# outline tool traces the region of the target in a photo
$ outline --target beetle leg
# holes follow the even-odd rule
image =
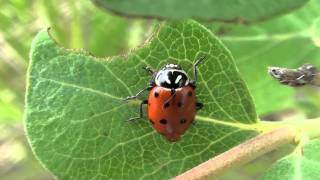
[[[130,100],[135,99],[139,96],[145,91],[149,89],[147,88],[149,87],[145,88],[139,91],[136,95],[132,96],[129,96],[124,99],[126,102],[126,100]]]
[[[143,106],[144,104],[148,104],[148,100],[145,100],[140,103],[139,116],[137,117],[133,117],[128,119],[128,121],[131,121],[143,118]]]
[[[205,58],[205,56],[200,57],[196,62],[195,62],[193,66],[194,76],[194,81],[196,84],[198,77],[198,72],[197,74],[198,69],[198,65],[202,62],[203,62],[203,61]]]
[[[156,73],[156,71],[155,71],[149,67],[148,66],[144,67],[141,67],[152,75]]]
[[[189,82],[193,89],[194,88],[195,90],[197,79],[198,81],[198,66],[205,58],[205,56],[200,57],[194,64],[193,67],[194,80],[192,80]]]
[[[198,110],[202,109],[204,105],[202,104],[204,103],[196,102],[196,110]]]
[[[189,83],[189,84],[194,90],[196,87],[196,82],[194,80],[190,80]]]
[[[141,94],[147,90],[150,91],[154,85],[153,82],[150,82],[148,87],[145,88],[139,91],[136,95],[132,96],[129,96],[124,99],[124,101],[130,100],[138,98]]]
[[[153,76],[150,81],[148,86],[145,88],[139,91],[136,95],[132,96],[129,96],[124,99],[126,102],[126,100],[130,100],[135,99],[139,96],[145,91],[147,90],[150,91],[153,87],[155,84],[154,79],[155,73],[156,72],[151,69],[151,68],[147,67],[142,68],[153,74]]]

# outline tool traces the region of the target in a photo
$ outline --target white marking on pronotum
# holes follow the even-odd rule
[[[174,64],[168,64],[164,67],[169,68],[177,68],[178,66]]]
[[[188,79],[185,83],[185,87],[186,86],[189,84],[189,80]]]
[[[170,81],[168,76],[165,76],[165,81],[169,84],[171,84],[171,81]]]
[[[162,70],[158,72],[155,79],[156,85],[160,85],[160,82],[166,81],[169,84],[171,84],[171,81],[170,81],[168,76],[167,73],[168,75],[170,71],[171,73],[175,72],[179,72],[187,76],[186,72],[182,70],[173,69],[175,70],[173,70],[169,69],[171,70]],[[189,83],[188,79],[185,84],[186,85],[190,84]],[[178,81],[176,78],[175,82],[176,81],[175,83],[177,84],[176,82],[180,81],[180,78]],[[182,76],[181,77],[182,79]]]
[[[178,84],[179,80],[180,81],[182,77],[182,75],[180,75],[176,78],[175,83],[176,84]]]

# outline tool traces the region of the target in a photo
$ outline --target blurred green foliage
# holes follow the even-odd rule
[[[21,118],[21,113],[22,115],[21,109],[18,107],[12,102],[16,97],[13,93],[13,92],[8,89],[2,89],[0,92],[0,121],[3,122],[9,122],[13,121],[18,120]]]
[[[301,95],[303,88],[293,88],[281,85],[267,74],[267,66],[275,66],[292,68],[296,68],[306,63],[311,63],[320,68],[320,55],[318,39],[317,35],[320,31],[319,24],[320,10],[320,0],[309,1],[307,5],[296,11],[278,18],[255,24],[247,25],[239,24],[235,25],[231,24],[210,24],[212,28],[219,36],[221,40],[225,43],[232,53],[240,71],[247,83],[250,91],[254,98],[258,114],[268,114],[277,111],[289,108],[297,108],[296,99],[296,90],[299,90]]]

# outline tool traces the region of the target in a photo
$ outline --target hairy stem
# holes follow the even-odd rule
[[[295,121],[283,121],[268,123],[270,122],[260,122],[261,126],[260,130],[265,133],[260,135],[245,142],[209,160],[186,172],[174,178],[174,179],[178,180],[191,179],[205,179],[209,177],[215,177],[225,171],[236,166],[247,163],[256,158],[281,146],[282,145],[290,143],[296,143],[298,144],[305,139],[311,139],[320,137],[320,132],[319,128],[320,124],[320,118],[314,118],[316,119],[311,119]]]
[[[282,128],[276,129],[264,134],[262,134],[243,143],[209,160],[186,172],[174,178],[175,180],[198,179],[205,179],[209,177],[215,177],[224,171],[231,168],[248,162],[264,154],[281,146],[282,145],[295,142],[296,136],[300,133],[294,128],[284,127],[286,128]]]

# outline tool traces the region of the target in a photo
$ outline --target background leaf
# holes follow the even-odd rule
[[[124,179],[168,179],[232,147],[257,134],[257,129],[260,125],[256,117],[254,106],[245,84],[238,74],[230,53],[220,41],[216,39],[210,31],[194,21],[182,21],[162,25],[159,31],[155,32],[153,40],[140,49],[132,52],[125,57],[114,57],[109,59],[95,58],[84,52],[66,50],[57,46],[45,31],[39,33],[34,40],[31,51],[31,63],[29,69],[26,114],[26,127],[29,140],[34,152],[43,165],[55,174],[58,178],[67,179],[97,179],[101,178]],[[204,102],[205,106],[198,114],[196,119],[197,123],[191,127],[178,143],[170,143],[152,129],[148,121],[144,120],[134,123],[125,122],[128,118],[137,115],[138,101],[127,103],[122,100],[126,96],[135,94],[139,90],[147,85],[150,77],[141,68],[148,65],[157,70],[166,63],[178,63],[190,73],[194,59],[206,55],[205,63],[201,65],[197,90],[199,100]]]
[[[49,0],[41,0],[42,8],[44,9],[42,14],[48,27],[52,27],[52,33],[57,39],[61,43],[66,47],[71,48],[84,48],[96,55],[101,56],[118,54],[128,49],[127,47],[131,25],[132,21],[107,14],[104,12],[99,10],[89,1],[78,2],[73,0],[71,1],[60,1],[58,7],[56,1]],[[61,10],[61,6],[66,10]],[[68,14],[67,14],[63,11],[68,11]]]
[[[193,18],[205,20],[213,20],[229,22],[249,22],[267,19],[277,15],[286,13],[295,9],[301,6],[309,0],[258,0],[245,1],[233,0],[226,1],[222,0],[200,0],[196,1],[192,0],[163,0],[159,1],[145,0],[91,0],[96,4],[101,7],[119,14],[130,16],[152,17],[165,18]]]
[[[320,32],[319,26],[320,12],[320,1],[312,1],[302,9],[294,13],[269,21],[255,25],[228,25],[224,24],[220,26],[216,25],[212,27],[213,31],[217,33],[221,39],[230,49],[234,56],[241,73],[248,84],[249,89],[254,98],[258,113],[259,115],[281,110],[285,108],[295,107],[293,95],[296,93],[294,88],[279,85],[279,83],[267,75],[267,66],[276,66],[292,68],[296,68],[305,63],[312,63],[320,67],[319,36],[314,36]]]
[[[15,96],[13,92],[7,89],[3,89],[5,90],[0,90],[0,123],[7,122],[13,122],[19,120],[22,116],[22,114],[18,107],[13,104],[12,101],[14,100]]]
[[[320,166],[320,140],[313,140],[308,143],[304,145],[304,146],[300,151],[286,157],[280,160],[267,171],[263,178],[263,179],[268,180],[289,180],[296,179],[311,180],[318,179],[320,175],[320,170],[319,172]]]

